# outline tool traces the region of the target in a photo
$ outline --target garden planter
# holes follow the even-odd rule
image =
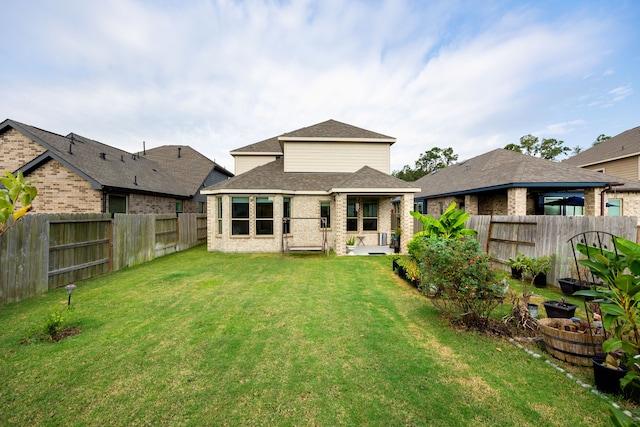
[[[585,321],[577,323],[567,319],[549,318],[539,319],[538,324],[542,333],[546,351],[554,357],[561,360],[578,365],[588,366],[592,363],[591,358],[602,354],[602,345],[604,338],[602,331],[595,328],[589,329],[589,325]]]
[[[534,286],[538,288],[542,288],[546,287],[547,283],[546,282],[546,274],[542,273],[539,274],[534,277]]]
[[[576,312],[577,305],[564,303],[552,300],[543,302],[544,307],[548,318],[562,318],[569,319],[574,316],[575,310]]]
[[[528,303],[528,310],[531,317],[536,318],[538,317],[539,312],[539,308],[537,304]]]
[[[562,278],[558,279],[561,289],[565,295],[572,295],[576,292],[582,290],[587,290],[591,289],[591,286],[587,284],[579,282],[577,279],[569,278]]]
[[[622,393],[620,381],[627,373],[627,369],[614,369],[606,365],[604,357],[594,357],[592,359],[595,384],[598,389],[603,392],[616,395]]]
[[[512,266],[511,271],[511,275],[513,279],[521,280],[523,272],[522,269],[514,268]]]

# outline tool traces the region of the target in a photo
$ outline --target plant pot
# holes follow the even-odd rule
[[[574,364],[584,366],[589,366],[592,358],[602,353],[602,343],[604,340],[604,336],[601,330],[593,329],[590,330],[587,322],[576,323],[568,319],[548,318],[543,318],[538,321],[546,351],[554,357],[561,360]]]
[[[528,303],[528,310],[529,312],[531,317],[536,318],[538,317],[539,312],[539,308],[537,304]]]
[[[592,359],[595,384],[598,389],[603,392],[616,395],[622,394],[622,389],[619,381],[626,375],[627,371],[626,369],[614,369],[606,365],[604,357],[593,357]]]
[[[538,288],[542,288],[546,287],[546,277],[547,277],[545,273],[541,273],[537,275],[536,275],[534,279],[534,286]]]
[[[515,268],[511,267],[511,275],[513,279],[521,280],[523,272],[522,269]]]
[[[572,295],[576,292],[580,290],[587,290],[591,289],[591,285],[579,282],[577,279],[571,278],[559,278],[558,281],[562,291],[566,295]],[[589,299],[594,299],[592,298],[586,297]]]
[[[354,245],[346,245],[347,253],[347,255],[354,255],[354,252],[353,252],[356,246]]]
[[[545,308],[546,313],[548,318],[562,318],[569,319],[574,316],[575,312],[578,306],[574,304],[564,304],[560,302],[551,300],[553,301],[546,301],[542,303]]]

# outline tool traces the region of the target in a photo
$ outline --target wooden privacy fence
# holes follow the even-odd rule
[[[530,257],[556,254],[556,261],[552,270],[547,276],[548,283],[557,285],[556,280],[563,277],[572,277],[572,271],[575,267],[573,260],[573,251],[569,239],[579,233],[590,231],[605,231],[632,241],[637,241],[637,217],[577,216],[471,216],[467,222],[467,227],[478,231],[477,239],[486,248],[487,252],[495,257],[497,263],[505,267],[508,259],[516,256],[519,251]]]
[[[206,214],[152,215],[115,214],[113,218],[108,214],[31,214],[25,216],[11,229],[0,238],[0,304],[15,301],[42,293],[55,288],[111,271],[142,263],[167,254],[184,250],[202,243],[206,242]]]

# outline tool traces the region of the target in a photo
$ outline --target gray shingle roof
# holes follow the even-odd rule
[[[395,142],[395,138],[371,131],[330,119],[324,122],[296,130],[252,144],[233,150],[231,154],[240,153],[282,153],[281,143],[279,138],[308,138],[347,139],[369,139],[373,142],[376,140],[383,140],[386,142]]]
[[[172,176],[175,181],[180,181],[188,190],[192,194],[196,194],[209,174],[216,168],[229,176],[234,176],[232,174],[221,167],[211,160],[189,146],[179,145],[167,145],[146,150],[141,156],[155,162],[162,166],[164,170]]]
[[[268,190],[321,192],[327,192],[334,188],[351,189],[384,189],[395,190],[417,188],[416,186],[367,166],[353,173],[284,173],[284,159],[279,159],[250,170],[227,180],[208,187],[203,190],[204,193],[210,193],[236,191],[245,191],[258,192]]]
[[[470,193],[508,187],[575,187],[603,187],[609,183],[627,183],[627,189],[637,187],[640,183],[584,169],[571,165],[546,160],[504,149],[497,149],[487,153],[447,167],[419,179],[413,183],[423,190],[414,197],[433,197],[445,195]]]
[[[55,159],[88,181],[94,189],[106,188],[121,189],[135,192],[152,193],[185,198],[194,194],[189,187],[172,175],[160,163],[75,134],[64,136],[10,120],[5,120],[0,126],[0,132],[9,127],[14,128],[43,146],[48,150],[20,169],[28,171],[51,159]]]
[[[585,166],[603,162],[609,160],[636,155],[640,155],[640,126],[626,131],[618,135],[600,143],[574,156],[563,161],[563,163],[579,166]]]

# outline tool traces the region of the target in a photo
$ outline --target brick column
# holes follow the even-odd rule
[[[414,201],[414,197],[413,193],[410,193],[402,195],[400,203],[400,221],[402,232],[400,243],[400,254],[408,254],[407,244],[413,237],[413,218],[410,214],[410,211],[413,210]]]
[[[335,242],[334,251],[338,256],[346,255],[346,231],[347,199],[346,194],[337,194],[334,196],[335,204],[335,219],[333,227],[335,227]]]
[[[465,212],[466,212],[472,215],[478,215],[478,199],[477,195],[465,195]]]
[[[601,204],[600,193],[604,188],[590,188],[584,190],[584,216],[601,216]]]
[[[507,194],[507,215],[526,215],[527,197],[527,188],[509,188]]]

